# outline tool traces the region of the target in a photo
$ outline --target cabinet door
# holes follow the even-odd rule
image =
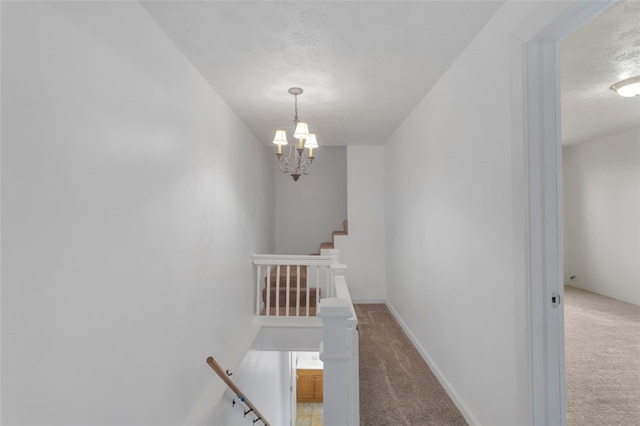
[[[323,402],[323,391],[322,370],[306,369],[298,369],[297,372],[298,379],[297,380],[297,403],[305,403]]]
[[[321,375],[317,375],[319,376],[315,376],[314,397],[318,402],[322,402],[323,398],[323,376]]]
[[[309,375],[299,374],[297,382],[297,390],[298,402],[309,402],[309,400],[314,398],[315,389],[314,388],[315,381],[313,376]]]

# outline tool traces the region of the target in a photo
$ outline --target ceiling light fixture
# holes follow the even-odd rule
[[[619,82],[611,86],[611,89],[617,92],[620,96],[627,97],[632,97],[640,95],[640,76],[630,78]]]
[[[301,175],[308,175],[311,169],[311,165],[315,157],[313,151],[318,145],[315,134],[309,133],[308,124],[298,120],[298,113],[297,96],[303,94],[303,89],[296,87],[292,87],[287,91],[294,96],[295,113],[293,123],[293,137],[298,140],[297,147],[293,148],[290,144],[287,156],[282,156],[282,146],[288,144],[286,130],[277,130],[273,142],[277,147],[276,155],[279,162],[280,170],[284,173],[290,173],[294,181],[297,181]],[[308,155],[304,154],[304,148],[308,148]]]

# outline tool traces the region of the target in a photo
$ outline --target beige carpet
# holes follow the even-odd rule
[[[566,286],[564,311],[565,315],[565,350],[567,393],[567,425],[574,426],[640,425],[640,307],[568,286]]]
[[[384,304],[356,304],[355,307],[358,318],[360,339],[360,423],[364,426],[388,425],[393,426],[407,425],[422,426],[467,425],[464,419],[418,352]]]

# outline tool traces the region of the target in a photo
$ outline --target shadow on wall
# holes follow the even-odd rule
[[[289,175],[280,172],[274,151],[273,165],[275,171],[275,248],[277,254],[286,254],[305,255],[318,252],[318,245],[324,241],[329,241],[332,231],[343,229],[343,220],[347,218],[347,170],[346,147],[321,147],[317,150],[311,173],[301,177],[296,183]]]

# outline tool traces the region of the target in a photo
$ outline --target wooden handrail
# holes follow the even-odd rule
[[[258,409],[257,409],[228,376],[226,373],[213,357],[209,356],[206,361],[209,365],[225,383],[242,401],[258,418],[256,421],[259,420],[266,426],[270,426]]]

